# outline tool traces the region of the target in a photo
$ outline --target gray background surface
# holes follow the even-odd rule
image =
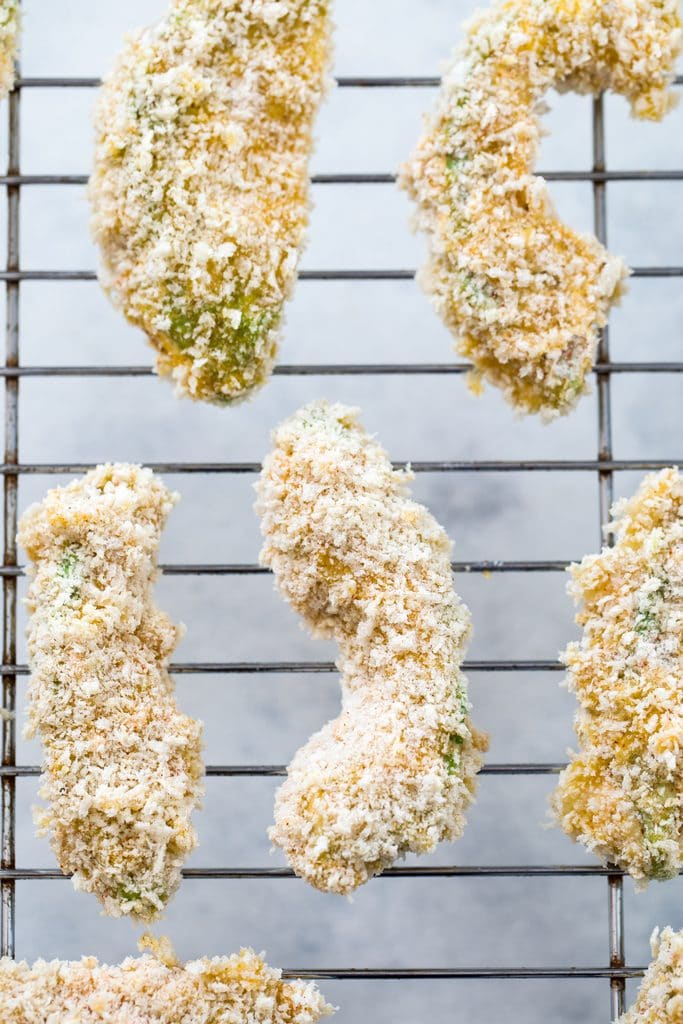
[[[457,879],[374,880],[350,900],[317,893],[300,881],[186,881],[161,925],[183,958],[234,951],[242,944],[265,950],[271,963],[288,967],[602,965],[608,960],[606,879]],[[534,420],[519,421],[493,389],[474,399],[459,376],[276,378],[248,405],[226,411],[175,399],[168,384],[154,379],[23,379],[20,390],[20,461],[188,460],[261,460],[273,425],[303,402],[322,396],[363,407],[365,421],[396,459],[595,458],[597,430],[596,397],[588,396],[571,416],[547,428]],[[419,474],[414,489],[456,540],[456,559],[568,559],[596,549],[599,539],[596,475],[572,474]],[[409,282],[301,283],[289,309],[281,353],[282,362],[449,361],[452,341],[416,285]],[[338,1024],[438,1024],[506,1019],[518,1023],[605,1021],[608,1017],[608,981],[326,982],[321,987],[340,1006]],[[321,675],[179,676],[178,697],[183,709],[204,719],[207,763],[286,763],[298,745],[339,708],[337,677]],[[187,629],[178,660],[326,659],[334,649],[307,637],[265,577],[178,577],[160,580],[157,599]],[[460,22],[475,6],[460,0],[337,0],[336,73],[435,75],[460,36]],[[143,337],[123,322],[94,283],[26,282],[21,289],[21,359],[26,364],[150,363]],[[576,632],[563,573],[457,577],[457,585],[474,615],[471,658],[552,658]],[[391,186],[317,186],[304,268],[415,267],[423,246],[408,230],[409,202]],[[583,851],[545,823],[552,777],[484,777],[463,840],[440,848],[429,860],[444,864],[589,863]],[[95,76],[106,71],[125,31],[162,13],[164,0],[25,0],[24,75]],[[390,171],[409,154],[433,90],[343,90],[332,93],[319,120],[315,171]],[[573,701],[559,686],[559,673],[471,674],[476,725],[491,731],[490,761],[561,761],[572,738]],[[260,549],[250,476],[169,477],[183,496],[163,540],[164,562],[252,562]],[[94,898],[75,893],[67,881],[17,884],[17,955],[23,958],[97,956],[113,961],[136,951],[131,923],[102,918]],[[202,844],[191,861],[196,866],[264,866],[281,864],[266,838],[277,779],[216,779],[208,781],[204,809],[196,818]],[[22,96],[23,173],[86,173],[91,161],[93,89],[27,89]],[[635,265],[683,263],[681,183],[609,184],[609,246]],[[682,415],[680,377],[615,376],[613,387],[614,452],[616,458],[680,458]],[[84,188],[36,186],[22,190],[21,265],[30,269],[95,267]],[[623,361],[680,359],[681,281],[637,279],[612,319],[612,357]],[[621,98],[607,99],[607,160],[612,168],[683,168],[683,110],[654,126],[632,122]],[[590,167],[590,100],[552,95],[541,169]],[[626,881],[627,961],[647,962],[649,933],[656,924],[683,925],[682,882],[657,885],[638,895]],[[34,838],[30,809],[36,799],[37,779],[17,781],[17,864],[52,867],[49,843]],[[574,226],[591,229],[593,208],[590,184],[551,185],[561,214]],[[59,479],[20,478],[20,510]],[[18,763],[38,762],[38,745],[19,740]],[[617,493],[632,492],[639,474],[616,474]],[[19,707],[23,720],[25,679],[19,678]]]

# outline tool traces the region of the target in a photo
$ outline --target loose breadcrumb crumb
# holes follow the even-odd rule
[[[415,225],[430,237],[430,261],[419,277],[443,320],[457,337],[457,350],[473,361],[479,391],[482,377],[500,388],[516,409],[549,419],[569,411],[588,389],[586,379],[593,362],[599,328],[605,325],[610,307],[620,296],[628,269],[593,237],[572,231],[557,218],[544,180],[531,174],[538,150],[543,97],[549,88],[595,94],[607,88],[626,96],[636,117],[659,120],[673,104],[670,84],[682,38],[677,0],[612,0],[501,0],[467,24],[467,38],[445,75],[436,111],[426,122],[426,133],[399,178],[417,205]]]
[[[264,539],[261,561],[273,569],[279,591],[304,618],[314,635],[335,637],[340,646],[338,666],[342,676],[343,711],[300,748],[276,797],[275,822],[269,837],[284,851],[295,872],[319,889],[347,894],[409,852],[423,853],[462,834],[487,740],[471,727],[466,679],[459,669],[470,630],[469,612],[453,591],[449,538],[426,509],[407,498],[410,473],[394,471],[384,451],[359,425],[356,410],[319,401],[300,410],[274,432],[275,450],[266,458],[257,491]]]
[[[312,1024],[334,1012],[313,984],[298,980],[282,981],[281,971],[269,967],[250,948],[228,957],[203,958],[181,965],[146,955],[138,958],[128,958],[116,966],[100,964],[94,956],[72,962],[39,960],[32,966],[5,958],[0,961],[0,1017],[4,1024],[133,1024],[205,1024],[219,1021],[223,1024]]]
[[[34,812],[40,834],[48,834],[62,871],[73,872],[75,888],[96,893],[107,914],[149,921],[158,917],[179,885],[181,864],[198,843],[190,818],[202,795],[201,724],[178,712],[167,665],[181,632],[151,601],[160,533],[176,499],[148,469],[127,465],[104,465],[65,487],[50,490],[42,502],[29,508],[21,520],[19,538],[30,559],[28,646],[32,672],[27,736],[39,733],[44,751],[41,795],[49,805]]]
[[[15,73],[15,62],[18,50],[19,36],[19,5],[18,0],[1,0],[0,5],[0,98],[5,97],[14,85]]]
[[[575,726],[581,750],[561,776],[553,801],[554,814],[565,831],[604,860],[622,866],[641,886],[651,879],[669,879],[682,868],[681,799],[683,792],[683,702],[681,698],[683,614],[683,483],[676,468],[646,477],[634,498],[615,504],[611,528],[617,543],[573,566],[570,591],[581,607],[576,620],[585,629],[582,641],[570,644],[562,657],[569,670],[568,685],[580,701]]]
[[[619,1024],[683,1024],[683,932],[676,933],[668,927],[659,935],[657,928],[651,939],[652,955],[656,958],[648,969],[642,982],[634,1006],[619,1019]]]
[[[221,404],[242,400],[266,381],[274,363],[283,304],[292,291],[309,212],[308,162],[312,147],[312,123],[325,88],[331,59],[329,0],[174,0],[164,20],[131,36],[103,88],[96,114],[97,150],[90,190],[94,235],[102,251],[101,282],[132,323],[142,328],[158,351],[157,369],[175,380],[179,393]]]

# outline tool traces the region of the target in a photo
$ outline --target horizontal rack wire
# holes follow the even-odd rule
[[[643,967],[572,967],[568,968],[421,968],[406,969],[394,968],[321,969],[309,970],[290,969],[282,973],[288,978],[367,981],[372,980],[446,980],[450,979],[471,980],[547,980],[603,978],[616,979],[641,978],[645,972]]]
[[[566,767],[566,763],[538,763],[494,763],[485,765],[479,774],[490,775],[557,775]],[[286,776],[287,765],[206,765],[205,772],[206,777],[240,777],[244,776],[265,777]],[[0,767],[0,776],[21,777],[31,777],[40,775],[41,769],[39,765],[14,765]]]
[[[338,88],[439,88],[442,78],[433,76],[338,76],[335,81]],[[51,77],[19,77],[16,84],[17,88],[98,88],[102,83],[102,79],[95,77],[71,77],[63,76]],[[673,84],[677,86],[683,85],[683,75],[674,77]]]
[[[544,877],[623,877],[623,873],[600,865],[415,865],[415,866],[386,869],[379,878],[437,878]],[[182,877],[195,879],[218,878],[227,880],[240,879],[262,880],[275,879],[293,879],[297,877],[291,869],[283,867],[274,868],[258,867],[199,867],[182,869]],[[27,868],[0,869],[0,880],[27,881],[53,881],[70,879],[71,875],[54,868],[25,867]]]
[[[325,674],[339,672],[334,662],[312,661],[249,661],[217,662],[185,662],[171,663],[168,670],[174,674],[225,674],[229,675],[242,674]],[[547,659],[502,659],[498,660],[465,660],[462,664],[463,670],[471,672],[533,672],[562,671],[564,667],[559,661]],[[9,676],[22,676],[30,674],[27,664],[13,664],[7,663],[0,665],[0,675]]]
[[[555,182],[660,181],[683,181],[683,170],[660,170],[630,170],[605,172],[583,171],[546,171],[540,170],[536,173],[547,180]],[[0,185],[24,186],[57,185],[87,185],[90,177],[84,174],[39,174],[37,175],[0,175]],[[332,174],[321,173],[310,176],[311,185],[395,184],[398,176],[393,173],[350,173]]]
[[[206,777],[277,777],[286,775],[287,765],[206,765],[205,772]],[[485,765],[479,774],[485,775],[557,775],[566,767],[566,763],[553,763],[494,763]],[[15,765],[0,767],[0,777],[31,777],[40,775],[41,769],[39,765]]]
[[[457,460],[397,461],[392,463],[395,469],[410,469],[415,473],[481,472],[543,472],[650,471],[666,468],[679,460],[628,459],[585,460],[491,460],[471,461]],[[145,461],[145,465],[157,473],[172,474],[257,474],[262,470],[259,462],[161,462]],[[0,463],[0,475],[62,475],[87,472],[108,460],[104,459],[97,462],[46,463]]]
[[[406,281],[415,279],[416,271],[411,269],[367,269],[349,270],[322,269],[299,271],[298,281]],[[12,282],[31,281],[97,281],[97,276],[95,270],[2,270],[0,274],[0,281]],[[671,266],[635,267],[630,269],[630,276],[634,278],[666,278],[683,276],[683,265]]]
[[[481,562],[451,562],[451,570],[456,573],[531,572],[542,572],[565,571],[571,563],[567,561],[483,561]],[[159,570],[163,575],[172,576],[197,575],[272,575],[272,570],[255,563],[232,564],[160,565]],[[24,566],[0,566],[0,576],[25,576]]]
[[[603,866],[563,865],[469,865],[446,866],[422,866],[388,869],[382,873],[381,878],[472,878],[561,877],[623,877],[622,873]],[[191,879],[258,880],[281,879],[293,879],[297,877],[290,868],[238,868],[183,868],[182,877]],[[69,880],[71,876],[54,868],[33,868],[0,869],[0,880],[15,881],[50,881]]]
[[[465,374],[473,368],[469,363],[450,364],[428,363],[420,364],[387,364],[280,364],[273,369],[273,376],[307,376],[446,375]],[[34,366],[0,367],[0,377],[11,378],[32,377],[152,377],[157,375],[153,367],[144,365],[108,365],[82,366]],[[597,375],[606,375],[624,373],[659,373],[670,374],[683,372],[683,362],[617,362],[608,364],[595,364],[591,371]]]
[[[96,281],[93,269],[24,269],[19,260],[19,197],[22,189],[43,186],[86,186],[88,174],[23,174],[19,165],[19,97],[23,89],[89,89],[101,85],[97,77],[19,77],[10,101],[9,163],[0,181],[9,198],[7,267],[0,274],[8,293],[7,359],[0,372],[5,381],[5,458],[0,470],[5,496],[5,554],[0,572],[5,598],[2,674],[5,708],[13,710],[17,678],[28,675],[28,666],[16,663],[16,594],[24,569],[17,563],[15,542],[17,485],[20,476],[73,474],[88,471],[95,463],[64,462],[20,463],[18,451],[18,385],[22,378],[106,378],[151,377],[155,372],[149,365],[27,366],[19,362],[19,289],[22,282]],[[608,966],[504,967],[295,968],[283,971],[285,977],[339,980],[519,980],[606,979],[610,983],[612,1020],[622,1011],[625,979],[642,977],[643,967],[626,965],[623,949],[622,870],[598,864],[413,865],[390,868],[380,878],[480,878],[607,877],[611,959]],[[598,388],[599,448],[596,459],[434,460],[409,462],[415,472],[584,472],[597,474],[600,484],[600,522],[604,522],[614,472],[656,470],[676,460],[614,459],[610,442],[609,384],[615,374],[680,374],[683,362],[611,362],[605,335],[594,370]],[[2,894],[2,953],[14,954],[15,882],[67,879],[57,868],[16,867],[14,846],[15,786],[17,779],[38,777],[39,765],[16,765],[13,723],[4,723],[0,779],[3,799],[1,888]],[[592,185],[598,237],[605,241],[605,188],[612,182],[683,182],[683,169],[606,169],[604,158],[604,122],[601,99],[593,105],[593,167],[585,170],[550,170],[537,172],[551,182],[585,182]],[[439,375],[466,374],[470,368],[466,363],[280,365],[274,376]],[[169,666],[175,674],[336,673],[333,662],[294,661],[180,662]],[[452,562],[454,573],[526,573],[566,571],[569,560],[479,560]],[[300,281],[413,281],[413,268],[343,268],[301,270]],[[185,879],[263,880],[295,878],[288,867],[189,867],[182,872]],[[349,76],[337,78],[338,87],[356,89],[436,89],[441,82],[437,76]],[[261,468],[259,462],[151,462],[155,471],[172,474],[256,474]],[[160,571],[167,576],[234,576],[266,574],[270,571],[254,563],[196,564],[163,564]],[[470,672],[562,672],[562,663],[548,659],[468,660],[463,667]],[[564,768],[564,762],[488,763],[481,774],[500,777],[555,776]],[[312,174],[313,186],[393,185],[397,175],[387,172]],[[282,777],[285,765],[207,765],[207,778]],[[683,265],[634,267],[634,278],[661,279],[683,277]],[[676,77],[675,85],[683,86],[683,76]]]

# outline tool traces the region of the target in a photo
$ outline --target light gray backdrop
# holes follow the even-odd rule
[[[242,944],[265,950],[271,963],[288,967],[602,965],[607,962],[607,885],[604,878],[457,878],[449,880],[375,879],[351,900],[318,894],[300,881],[186,881],[162,925],[183,958],[234,951]],[[20,391],[20,457],[23,462],[131,460],[261,460],[273,425],[303,402],[322,396],[362,406],[365,420],[396,459],[595,458],[597,426],[596,398],[588,396],[571,416],[547,428],[533,420],[518,421],[494,390],[474,399],[459,376],[276,378],[250,404],[226,411],[175,399],[168,384],[154,379],[23,379]],[[414,489],[456,539],[456,559],[562,559],[579,557],[599,544],[596,474],[572,474],[465,473],[419,475]],[[414,283],[302,283],[289,309],[281,356],[283,362],[449,361],[452,342]],[[472,981],[324,982],[327,997],[340,1005],[339,1024],[443,1024],[502,1020],[527,1024],[605,1021],[608,1017],[608,981]],[[184,709],[205,719],[207,763],[284,763],[312,731],[338,712],[338,680],[326,675],[179,676],[178,697]],[[170,577],[157,587],[160,604],[189,627],[177,655],[180,660],[326,659],[334,649],[307,637],[265,577]],[[460,22],[475,6],[466,0],[337,0],[336,73],[435,75],[460,35]],[[21,288],[21,357],[28,364],[150,363],[144,339],[115,313],[95,283],[38,283]],[[563,573],[457,577],[457,585],[472,610],[475,627],[471,658],[551,658],[576,633]],[[318,186],[304,268],[412,268],[422,257],[423,245],[408,232],[409,203],[394,187]],[[558,831],[544,828],[553,777],[483,777],[465,838],[429,858],[441,864],[588,863],[588,858]],[[26,76],[97,76],[106,71],[125,31],[162,13],[164,0],[26,0],[23,70]],[[319,121],[315,171],[391,171],[408,155],[435,94],[428,89],[338,90],[330,98]],[[559,673],[476,674],[470,677],[476,724],[491,731],[490,761],[562,761],[570,740],[574,701],[561,690]],[[169,477],[183,496],[164,537],[163,562],[251,562],[260,549],[250,476]],[[67,881],[17,883],[17,954],[21,957],[76,957],[88,952],[113,961],[136,951],[131,923],[104,919],[93,898],[75,893]],[[205,809],[196,817],[202,844],[191,862],[198,867],[280,865],[266,838],[277,780],[213,779],[207,785]],[[22,168],[25,173],[84,173],[90,168],[92,89],[25,89],[22,99]],[[634,265],[683,263],[681,183],[626,184],[608,188],[610,245]],[[31,269],[95,267],[83,187],[35,186],[21,192],[22,265]],[[674,459],[681,454],[681,378],[616,375],[613,386],[615,457]],[[637,279],[611,321],[614,360],[680,360],[681,282]],[[661,126],[632,123],[622,99],[607,99],[607,157],[612,168],[683,168],[683,115],[680,109]],[[591,165],[589,100],[553,95],[540,167],[586,169]],[[626,882],[627,960],[643,964],[654,924],[683,925],[681,882],[655,885],[639,896]],[[53,866],[48,842],[34,839],[30,814],[38,782],[18,781],[18,865]],[[560,211],[574,226],[591,229],[592,199],[590,184],[552,185]],[[21,509],[60,479],[21,477]],[[39,746],[19,741],[19,762],[37,763]],[[616,474],[617,493],[630,493],[639,474]],[[20,713],[23,718],[25,678],[19,678]]]

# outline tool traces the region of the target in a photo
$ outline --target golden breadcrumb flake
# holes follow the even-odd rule
[[[568,412],[588,389],[586,378],[594,359],[599,328],[605,325],[611,305],[621,296],[627,271],[621,260],[609,254],[594,236],[573,232],[556,216],[545,181],[532,173],[538,150],[543,95],[551,88],[595,94],[608,88],[628,98],[635,117],[659,120],[671,106],[674,98],[668,89],[682,42],[678,0],[612,0],[500,0],[468,24],[466,40],[445,75],[435,112],[427,119],[425,133],[399,179],[416,203],[415,227],[428,235],[431,254],[419,278],[443,320],[457,338],[457,351],[472,360],[478,376],[501,388],[508,400],[522,413],[540,413],[546,420]]]
[[[295,872],[319,889],[347,894],[409,852],[428,853],[439,841],[459,838],[465,826],[465,811],[474,799],[475,779],[487,742],[471,725],[466,679],[460,668],[470,631],[470,614],[453,591],[449,538],[427,510],[407,497],[411,473],[394,471],[385,452],[359,425],[356,410],[319,401],[300,410],[274,432],[274,450],[266,459],[257,489],[263,536],[262,563],[272,568],[280,593],[305,620],[314,635],[335,638],[341,647],[337,664],[342,677],[343,709],[338,718],[326,724],[295,756],[276,798],[275,821],[269,836],[284,851]]]
[[[74,962],[38,960],[33,966],[5,958],[0,961],[0,1018],[4,1024],[134,1024],[206,1024],[312,1024],[334,1012],[311,982],[282,980],[281,971],[269,967],[250,948],[228,957],[201,958],[183,965],[166,962],[149,955],[127,959],[115,966],[100,964],[95,957],[86,957]]]
[[[641,984],[635,1004],[619,1020],[618,1024],[683,1024],[683,932],[675,932],[668,926],[660,935],[656,928],[651,940],[652,954],[655,960],[649,967]]]
[[[174,380],[180,394],[225,405],[245,398],[268,379],[275,359],[283,306],[294,285],[310,207],[308,173],[314,117],[327,84],[331,53],[330,0],[172,0],[168,13],[158,24],[129,36],[111,76],[105,81],[96,112],[97,153],[90,189],[94,236],[101,249],[100,281],[131,323],[142,328],[158,351],[157,369]]]
[[[569,836],[583,843],[604,861],[614,863],[627,870],[641,887],[649,880],[675,877],[683,865],[681,802],[683,794],[683,701],[680,694],[683,675],[683,483],[676,468],[646,477],[634,498],[615,504],[611,528],[616,544],[572,567],[570,591],[579,605],[577,621],[583,628],[583,640],[570,644],[562,657],[568,668],[568,686],[580,702],[575,724],[580,750],[562,775],[552,801],[556,819]]]
[[[17,55],[19,39],[19,24],[20,16],[18,0],[0,0],[0,98],[5,97],[14,85],[15,73],[15,60]]]
[[[151,922],[159,916],[180,883],[181,865],[198,843],[190,820],[202,792],[201,725],[178,711],[167,666],[181,632],[152,602],[152,592],[161,530],[177,498],[149,470],[129,465],[104,465],[65,487],[50,490],[42,502],[29,508],[21,520],[19,538],[30,559],[28,647],[31,671],[27,736],[40,735],[44,753],[41,795],[48,804],[34,813],[40,834],[48,834],[62,871],[73,872],[75,888],[95,893],[107,914]]]

